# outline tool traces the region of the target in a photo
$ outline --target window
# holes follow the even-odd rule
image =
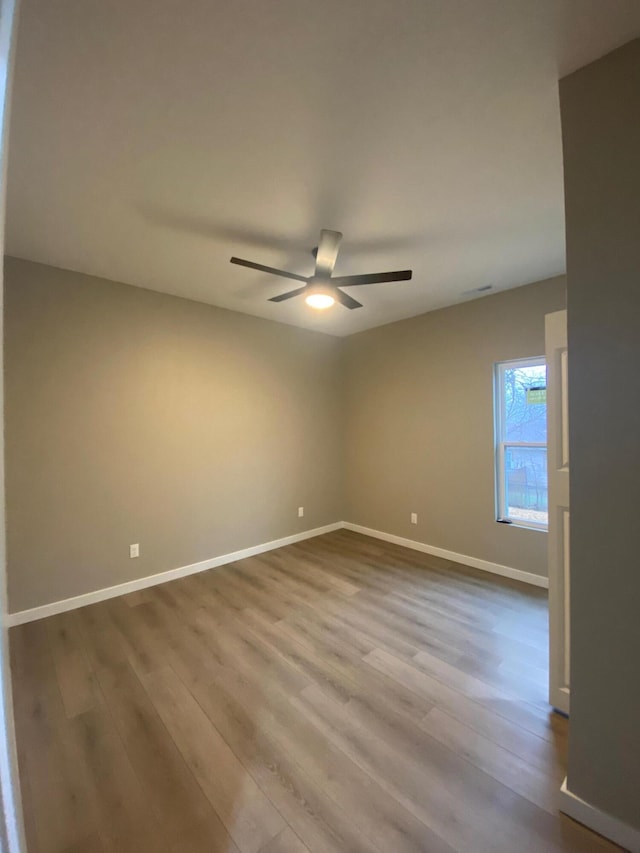
[[[495,370],[496,470],[497,520],[546,531],[548,524],[546,387],[546,365],[544,356],[496,364]]]

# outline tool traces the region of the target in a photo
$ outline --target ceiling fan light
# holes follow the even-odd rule
[[[305,300],[308,305],[316,309],[323,310],[332,306],[335,302],[334,297],[328,294],[317,293],[313,294],[309,294]]]
[[[305,296],[305,302],[311,307],[319,310],[323,310],[328,308],[335,304],[336,299],[331,289],[327,287],[316,286],[309,289],[309,293]]]

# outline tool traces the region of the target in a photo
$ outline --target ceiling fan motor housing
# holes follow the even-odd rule
[[[330,279],[314,276],[309,281],[306,287],[306,294],[314,294],[314,293],[330,295],[335,298],[335,292],[337,289],[335,285],[332,285]]]

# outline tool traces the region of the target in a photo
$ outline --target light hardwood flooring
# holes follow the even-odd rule
[[[567,723],[547,706],[547,609],[545,592],[342,530],[184,579],[10,630],[19,759],[29,853],[127,853],[307,853],[406,853],[537,853],[541,851],[602,851],[618,849],[557,812],[559,788],[565,773]]]

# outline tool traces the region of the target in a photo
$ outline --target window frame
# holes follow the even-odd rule
[[[545,355],[495,362],[494,367],[494,459],[495,485],[495,507],[496,521],[511,526],[544,532],[548,532],[548,523],[509,518],[506,500],[505,452],[507,447],[539,447],[548,448],[548,442],[506,441],[505,437],[506,433],[504,419],[504,372],[509,369],[521,367],[547,366]]]

